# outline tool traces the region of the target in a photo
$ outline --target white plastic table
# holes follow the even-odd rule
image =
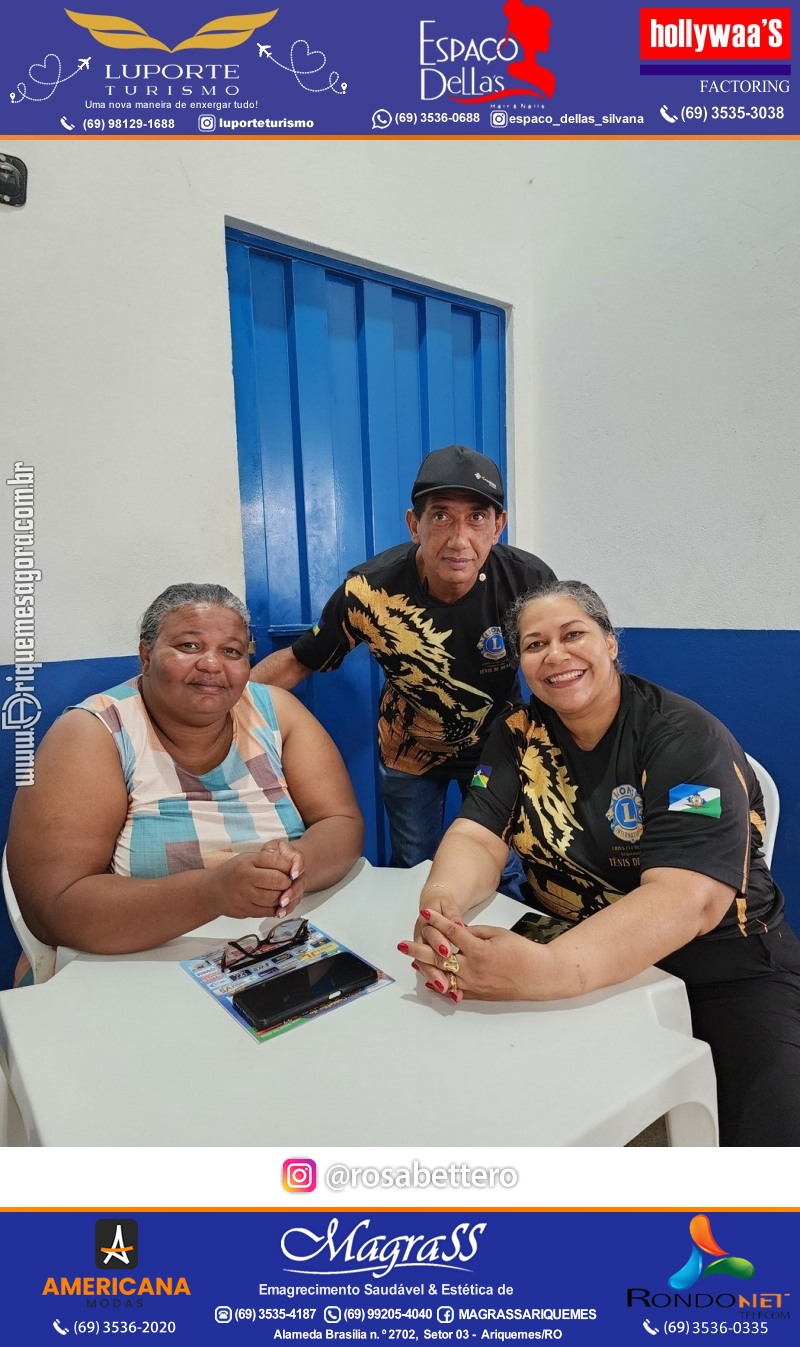
[[[426,866],[412,871],[377,869],[360,860],[344,881],[326,893],[304,901],[301,910],[330,935],[387,971],[396,981],[274,1039],[259,1044],[179,967],[179,960],[200,956],[223,938],[245,933],[253,924],[224,918],[153,951],[123,956],[99,956],[60,951],[56,976],[41,985],[0,993],[0,1043],[28,1142],[34,1145],[243,1145],[394,1146],[621,1146],[665,1113],[671,1145],[717,1145],[715,1076],[708,1045],[692,1038],[686,990],[680,981],[654,968],[617,987],[565,1001],[538,1003],[454,1003],[420,990],[408,959],[395,950],[396,942],[411,936]],[[481,911],[477,921],[510,927],[521,914],[520,905],[497,894]],[[437,1104],[445,1080],[450,1108]]]

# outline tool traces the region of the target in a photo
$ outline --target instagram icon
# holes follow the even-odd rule
[[[293,1158],[283,1162],[283,1187],[288,1192],[310,1192],[316,1188],[316,1162],[310,1159]]]

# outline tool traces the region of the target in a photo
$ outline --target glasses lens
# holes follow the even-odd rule
[[[222,968],[232,968],[242,961],[252,958],[261,943],[257,935],[249,935],[241,938],[234,943],[229,943],[223,951]]]
[[[265,943],[276,944],[286,943],[296,938],[305,925],[305,920],[296,918],[280,922],[264,933],[261,940]]]

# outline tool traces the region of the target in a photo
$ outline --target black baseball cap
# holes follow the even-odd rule
[[[499,468],[492,460],[474,450],[461,445],[451,445],[428,453],[422,463],[413,486],[411,496],[413,504],[422,496],[433,492],[451,489],[465,490],[487,499],[501,512],[504,508],[504,487]]]

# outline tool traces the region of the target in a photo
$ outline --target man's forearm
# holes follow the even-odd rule
[[[296,659],[290,646],[266,656],[250,670],[250,681],[281,687],[290,691],[313,671]]]

